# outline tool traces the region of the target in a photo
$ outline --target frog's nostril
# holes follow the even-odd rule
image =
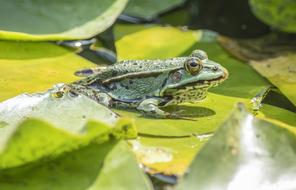
[[[217,71],[218,69],[217,65],[216,67],[215,65],[213,68],[214,71]]]

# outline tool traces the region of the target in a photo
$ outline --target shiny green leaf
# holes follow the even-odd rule
[[[287,130],[287,129],[268,122],[263,120],[256,119],[245,111],[244,107],[240,106],[207,143],[203,147],[194,160],[189,169],[190,172],[182,179],[176,189],[179,190],[204,189],[287,189],[295,189],[296,185],[294,181],[296,174],[295,162],[296,158],[295,148],[296,144],[296,133],[295,128]]]
[[[117,17],[122,11],[128,1],[126,0],[88,0],[84,1],[76,0],[69,1],[63,0],[55,1],[30,0],[26,1],[10,0],[11,1],[1,0],[0,13],[0,39],[11,40],[27,40],[31,41],[60,40],[68,40],[89,38],[105,30],[114,23]]]

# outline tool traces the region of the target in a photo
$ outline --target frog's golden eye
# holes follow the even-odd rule
[[[184,66],[186,71],[193,75],[195,75],[203,68],[202,63],[203,62],[199,59],[195,57],[193,57],[189,58],[185,63]]]
[[[205,51],[201,50],[195,50],[191,53],[191,57],[195,57],[201,59],[199,60],[204,60],[208,59],[207,53]]]

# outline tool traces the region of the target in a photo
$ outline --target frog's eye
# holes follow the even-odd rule
[[[197,74],[202,68],[203,67],[202,65],[202,61],[199,59],[195,57],[193,57],[189,58],[185,63],[184,66],[186,71],[193,75]]]
[[[191,53],[191,57],[195,57],[200,59],[201,60],[207,60],[208,58],[208,57],[206,52],[202,50],[195,50]]]

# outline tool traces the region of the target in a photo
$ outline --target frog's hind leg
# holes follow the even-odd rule
[[[67,92],[71,95],[83,95],[107,107],[110,107],[112,103],[112,98],[106,93],[102,92],[98,90],[95,90],[91,88],[85,86],[77,85],[69,84],[71,85],[64,85],[62,89],[61,87],[60,94],[61,92],[63,93]]]

